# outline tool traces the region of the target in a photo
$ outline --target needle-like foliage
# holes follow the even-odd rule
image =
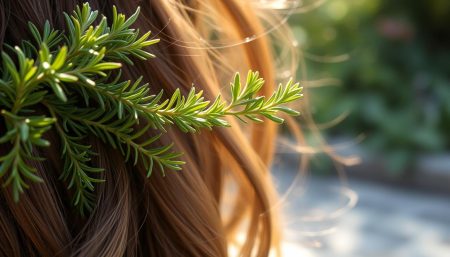
[[[132,58],[146,59],[155,57],[144,48],[156,43],[158,39],[149,39],[150,32],[139,37],[139,31],[129,27],[138,19],[139,9],[127,19],[113,7],[112,21],[109,25],[106,17],[98,18],[98,12],[92,10],[87,2],[70,15],[65,13],[66,33],[55,31],[47,21],[41,31],[30,22],[29,27],[35,41],[24,41],[20,46],[10,47],[10,54],[3,51],[0,84],[0,114],[6,129],[0,136],[0,145],[9,149],[6,155],[0,156],[0,177],[6,177],[3,186],[10,186],[16,201],[29,183],[42,181],[29,161],[41,161],[46,159],[36,156],[38,147],[47,147],[51,144],[43,137],[46,131],[53,129],[60,136],[63,167],[60,178],[66,182],[69,190],[73,190],[73,203],[83,213],[91,211],[95,206],[95,184],[101,182],[98,175],[104,169],[93,166],[92,159],[96,154],[85,138],[91,134],[120,151],[124,156],[126,161],[136,165],[140,162],[146,169],[149,177],[156,166],[163,173],[166,169],[180,170],[183,163],[180,159],[181,153],[173,152],[171,144],[161,146],[159,140],[161,134],[145,139],[145,132],[151,129],[164,133],[167,126],[174,125],[184,132],[195,132],[203,128],[224,127],[229,126],[225,116],[234,116],[244,121],[250,120],[262,123],[262,116],[282,124],[283,119],[276,115],[281,111],[291,116],[299,113],[283,105],[300,98],[302,89],[298,83],[289,82],[285,85],[280,85],[271,96],[257,96],[265,81],[255,72],[250,71],[244,85],[237,73],[231,85],[231,99],[228,103],[219,95],[211,102],[207,100],[194,87],[186,97],[177,89],[169,99],[163,99],[163,92],[152,95],[147,84],[142,83],[142,78],[133,81],[122,81],[119,74],[115,79],[110,78],[112,69],[120,73],[121,63],[133,64]],[[35,114],[37,105],[45,107],[49,116]]]

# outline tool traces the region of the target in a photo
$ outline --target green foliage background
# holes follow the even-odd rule
[[[312,109],[317,122],[327,122],[348,111],[349,115],[343,122],[325,131],[327,136],[355,136],[363,132],[367,137],[361,144],[369,152],[385,159],[388,169],[395,175],[403,174],[407,170],[412,170],[417,156],[423,153],[433,153],[450,149],[450,137],[448,132],[450,127],[450,44],[450,1],[445,0],[415,1],[400,0],[396,1],[380,0],[330,0],[314,11],[293,15],[290,20],[291,25],[301,48],[305,53],[309,79],[314,79],[334,77],[342,80],[342,86],[338,87],[332,86],[312,89]],[[319,63],[310,55],[337,56],[348,54],[348,60],[334,63]]]

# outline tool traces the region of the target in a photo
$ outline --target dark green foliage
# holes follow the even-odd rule
[[[413,169],[418,155],[450,150],[450,137],[448,132],[450,127],[450,26],[450,1],[435,0],[425,1],[413,1],[363,0],[355,2],[340,0],[331,0],[316,10],[292,17],[291,24],[298,40],[306,53],[307,61],[306,65],[311,79],[334,78],[342,80],[341,87],[334,86],[311,89],[315,118],[318,123],[328,122],[348,111],[348,118],[324,132],[331,137],[347,136],[354,137],[362,133],[365,137],[361,144],[367,152],[382,159],[392,175],[400,176]],[[319,63],[312,54],[323,56],[348,54],[349,59],[335,63],[331,58],[323,58],[332,63]]]
[[[29,183],[42,181],[29,161],[42,161],[46,158],[35,157],[35,147],[47,147],[51,143],[42,138],[45,132],[53,128],[61,140],[61,155],[64,166],[60,179],[64,180],[74,196],[73,203],[83,213],[91,211],[95,206],[95,184],[102,182],[98,175],[103,169],[92,165],[91,160],[96,154],[86,140],[88,135],[93,135],[122,153],[126,161],[136,165],[140,162],[146,169],[149,177],[155,167],[163,173],[166,169],[180,170],[184,162],[180,160],[181,153],[172,151],[172,145],[158,145],[161,134],[148,138],[146,132],[153,129],[164,133],[167,126],[174,125],[184,132],[195,132],[203,128],[211,129],[215,126],[229,126],[224,116],[231,116],[260,122],[263,116],[281,124],[284,120],[277,116],[279,111],[292,115],[299,115],[296,111],[282,105],[300,99],[302,88],[291,81],[284,86],[280,85],[270,98],[257,95],[264,83],[257,73],[249,71],[245,85],[241,86],[239,73],[231,84],[231,103],[226,103],[219,94],[211,103],[202,96],[202,91],[196,91],[194,87],[186,97],[177,89],[169,99],[162,99],[163,92],[151,96],[147,84],[141,83],[142,77],[135,81],[121,81],[119,75],[112,79],[109,72],[115,70],[120,74],[121,62],[133,64],[131,57],[146,59],[154,56],[143,49],[158,42],[157,38],[149,41],[150,32],[139,37],[139,31],[129,28],[138,18],[139,9],[128,19],[113,7],[113,18],[110,26],[105,16],[101,17],[97,26],[91,25],[97,20],[98,12],[92,11],[87,3],[73,11],[72,15],[65,14],[67,35],[53,30],[47,21],[42,32],[30,22],[29,26],[35,42],[24,41],[20,47],[10,47],[13,55],[3,52],[0,85],[0,109],[7,130],[0,137],[0,144],[10,149],[6,155],[0,157],[0,177],[6,176],[4,186],[10,186],[16,201]],[[45,107],[51,117],[34,115],[37,104]]]

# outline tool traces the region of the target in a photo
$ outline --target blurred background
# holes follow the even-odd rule
[[[292,231],[285,246],[288,256],[399,257],[439,257],[450,256],[450,0],[329,0],[325,1],[303,1],[300,7],[315,5],[311,10],[292,13],[288,21],[300,48],[305,62],[303,68],[298,70],[297,78],[303,81],[306,73],[308,80],[324,82],[309,88],[311,111],[325,138],[331,145],[342,144],[347,146],[336,150],[343,155],[355,154],[361,157],[362,163],[345,169],[345,173],[338,174],[330,158],[323,154],[313,156],[309,175],[297,179],[293,168],[298,161],[294,154],[281,154],[275,165],[275,174],[279,184],[280,193],[287,198],[282,200],[289,216],[285,218],[286,227]]]

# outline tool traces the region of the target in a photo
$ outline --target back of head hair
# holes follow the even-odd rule
[[[96,166],[105,168],[103,175],[105,182],[96,187],[97,207],[88,217],[80,217],[71,204],[71,196],[64,183],[58,179],[62,168],[59,153],[60,141],[53,130],[46,134],[52,145],[40,153],[47,161],[33,164],[45,182],[31,185],[18,203],[14,202],[10,191],[3,187],[0,196],[0,255],[12,257],[37,256],[158,256],[162,257],[187,256],[228,256],[228,246],[236,241],[238,231],[245,234],[245,241],[240,248],[241,256],[268,256],[269,252],[278,245],[279,239],[276,213],[271,207],[276,197],[268,169],[272,158],[276,129],[274,124],[267,122],[242,128],[234,121],[232,128],[203,131],[197,134],[186,134],[172,128],[161,138],[164,143],[173,141],[178,151],[184,152],[183,158],[187,163],[181,172],[167,171],[164,177],[157,171],[148,179],[144,167],[127,165],[118,150],[109,148],[96,138],[89,137],[89,142],[99,154],[93,161]],[[233,40],[261,34],[263,29],[248,1],[236,0],[219,1],[209,0],[143,0],[137,1],[93,0],[90,5],[108,17],[112,12],[112,4],[129,16],[140,5],[142,13],[134,26],[142,31],[152,31],[162,41],[149,50],[158,57],[147,61],[136,61],[135,66],[124,68],[124,79],[135,79],[142,74],[154,93],[163,88],[168,96],[178,87],[186,94],[193,83],[211,98],[217,94],[236,70],[257,69],[266,81],[262,94],[267,94],[273,90],[275,81],[270,45],[264,36],[230,49],[220,50],[211,48],[206,39],[213,37],[214,26],[220,25],[221,37]],[[31,38],[26,22],[31,21],[41,28],[47,19],[57,29],[64,30],[63,12],[70,12],[82,1],[34,0],[0,0],[0,44],[17,45],[22,40]],[[9,148],[1,146],[0,155],[4,154]],[[0,121],[0,134],[5,131]],[[155,132],[148,131],[149,138]]]

